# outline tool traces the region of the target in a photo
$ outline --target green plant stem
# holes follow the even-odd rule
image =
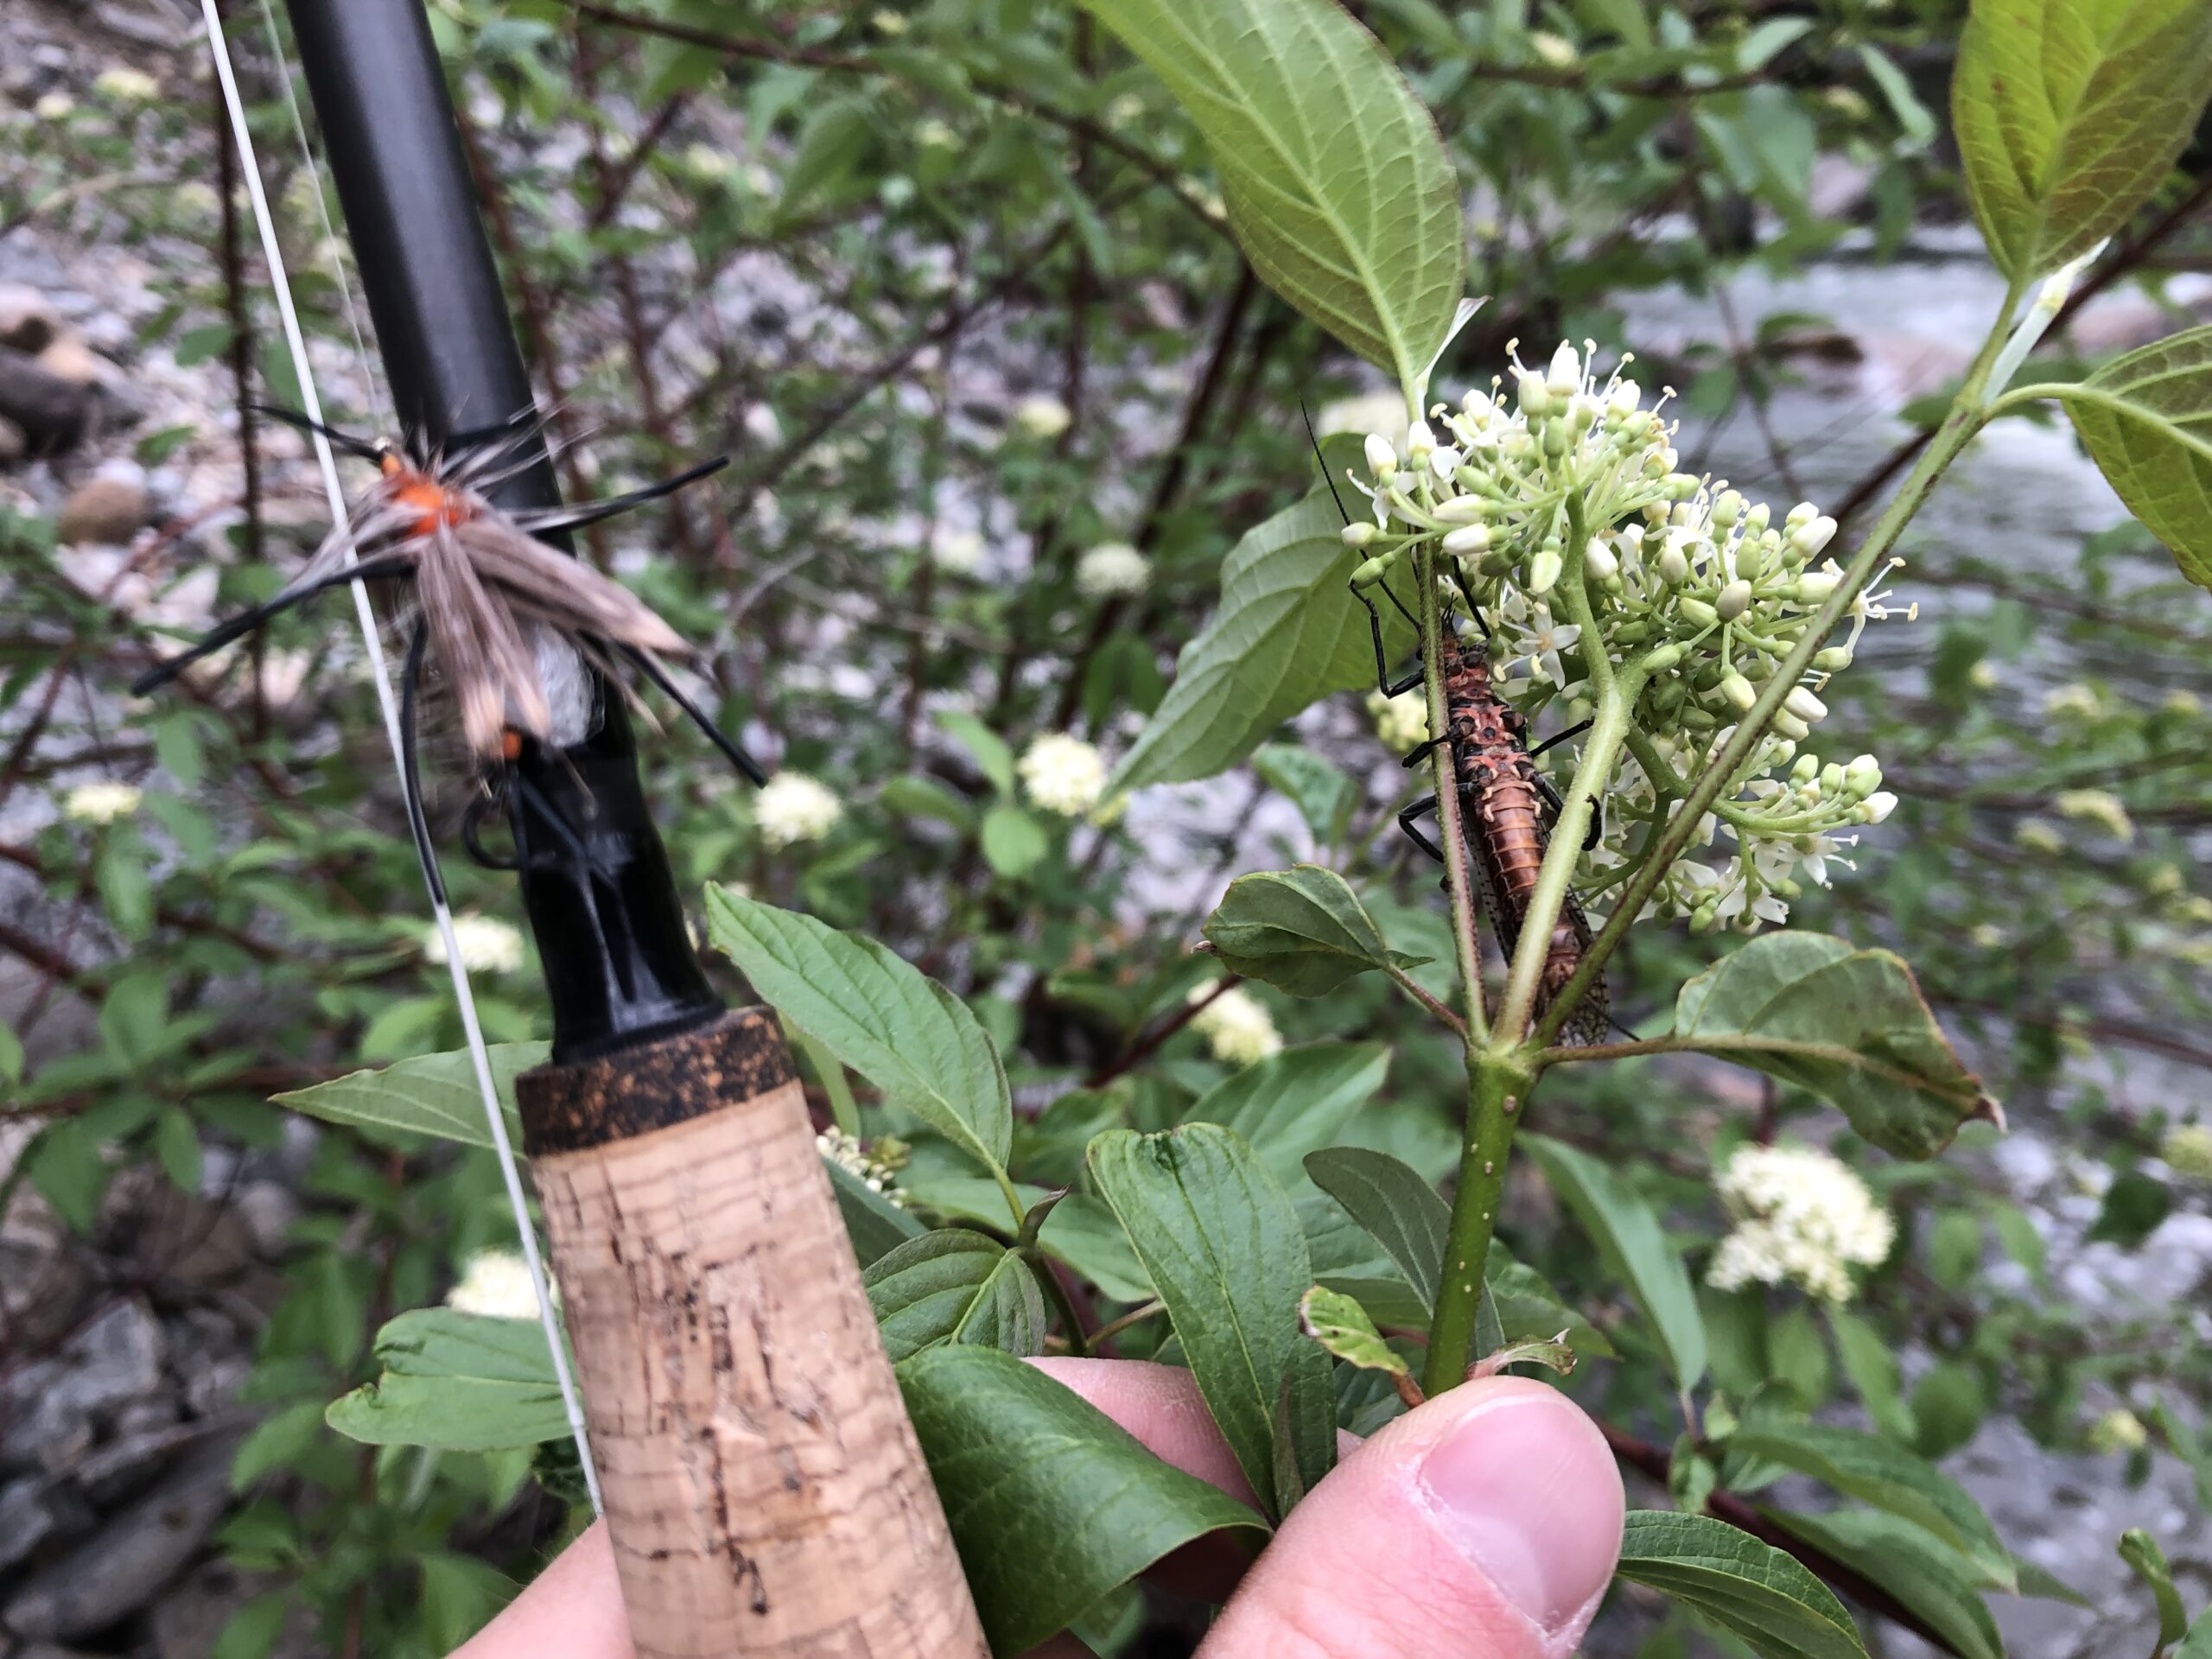
[[[1997,323],[1985,341],[1943,421],[1847,569],[1843,578],[1713,761],[1698,776],[1655,844],[1656,855],[1623,890],[1607,923],[1537,1027],[1529,1046],[1541,1049],[1554,1043],[1574,1005],[1604,971],[1605,964],[1694,833],[1700,819],[1738,773],[1836,625],[1849,613],[1937,481],[1989,416],[1984,391],[2021,296],[2017,282],[2003,301]]]
[[[1465,1039],[1471,1045],[1487,1042],[1488,1027],[1483,996],[1472,874],[1469,863],[1453,759],[1449,742],[1439,742],[1430,755],[1437,802],[1438,842],[1445,855],[1455,950],[1464,984],[1466,1004]],[[1425,550],[1416,555],[1425,685],[1431,735],[1440,738],[1449,731],[1443,680],[1443,621],[1438,591],[1440,575],[1435,554]]]
[[[1466,1026],[1460,1015],[1422,988],[1405,970],[1389,965],[1385,969],[1389,976],[1408,995],[1465,1041],[1468,1036]]]
[[[1468,1132],[1464,1143],[1444,1255],[1445,1271],[1429,1332],[1422,1378],[1425,1391],[1431,1398],[1462,1382],[1474,1358],[1475,1328],[1484,1288],[1486,1260],[1503,1185],[1511,1141],[1532,1077],[1516,1052],[1470,1048],[1468,1058]]]

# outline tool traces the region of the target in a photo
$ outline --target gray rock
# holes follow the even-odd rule
[[[29,438],[21,427],[4,416],[0,416],[0,466],[4,466],[20,460],[29,452]]]
[[[36,357],[0,346],[0,415],[23,434],[27,454],[35,456],[58,455],[73,448],[83,440],[92,422],[99,404],[95,388],[52,372]]]
[[[35,356],[58,338],[66,325],[60,312],[40,289],[19,283],[0,284],[0,344]]]
[[[282,1575],[248,1573],[219,1560],[200,1564],[175,1582],[153,1609],[150,1617],[154,1659],[206,1659],[224,1627],[241,1607],[261,1596],[286,1586]],[[279,1637],[271,1659],[289,1659],[315,1652],[310,1624],[302,1609],[296,1609],[289,1626]]]
[[[0,1463],[35,1463],[52,1472],[67,1468],[91,1446],[95,1426],[108,1424],[124,1404],[152,1395],[162,1389],[166,1339],[159,1322],[143,1301],[120,1301],[92,1319],[55,1357],[28,1366],[11,1378],[0,1406],[8,1408],[8,1430],[0,1442]]]
[[[168,1421],[122,1434],[86,1454],[70,1472],[70,1478],[93,1503],[105,1510],[140,1491],[179,1455],[213,1436],[229,1432],[235,1423],[175,1422],[174,1402],[162,1402],[169,1413]]]
[[[0,1612],[0,1624],[28,1639],[71,1641],[105,1629],[151,1602],[213,1532],[230,1504],[229,1469],[238,1438],[234,1433],[200,1446],[141,1499],[115,1516],[85,1543],[31,1575]]]
[[[54,1531],[54,1519],[44,1499],[45,1481],[36,1477],[26,1477],[0,1488],[0,1571],[13,1567],[28,1556]]]
[[[57,540],[65,544],[93,543],[125,546],[149,520],[151,511],[150,496],[143,483],[111,477],[95,477],[74,489],[63,507],[56,525]]]

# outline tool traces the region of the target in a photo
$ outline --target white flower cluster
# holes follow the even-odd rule
[[[1100,600],[1133,597],[1143,594],[1150,582],[1150,562],[1134,546],[1125,543],[1104,543],[1089,549],[1079,557],[1075,572],[1076,588],[1085,599]]]
[[[1191,1026],[1206,1042],[1214,1058],[1238,1067],[1252,1065],[1281,1051],[1283,1043],[1268,1008],[1239,986],[1216,995],[1212,982],[1197,986],[1188,1001],[1196,1002],[1210,996],[1213,999],[1192,1017]]]
[[[1809,1148],[1745,1146],[1734,1154],[1715,1185],[1736,1225],[1722,1241],[1707,1269],[1707,1282],[1717,1290],[1732,1291],[1753,1283],[1773,1285],[1794,1282],[1815,1297],[1834,1303],[1848,1301],[1855,1293],[1850,1268],[1876,1266],[1886,1258],[1895,1241],[1895,1223],[1854,1172],[1830,1154]]]
[[[818,1153],[824,1158],[847,1171],[870,1190],[882,1195],[894,1204],[903,1205],[904,1198],[895,1189],[896,1163],[872,1154],[858,1138],[835,1126],[819,1132],[816,1137]]]
[[[2159,1156],[2177,1175],[2198,1182],[2212,1183],[2212,1128],[2201,1124],[2183,1124],[2168,1130],[2159,1147]]]
[[[524,963],[524,942],[520,931],[509,923],[493,917],[467,914],[452,918],[453,938],[462,968],[469,973],[502,974],[518,971]],[[444,964],[448,959],[444,936],[434,922],[423,934],[423,957],[431,963]]]
[[[1437,549],[1465,600],[1481,612],[1501,693],[1528,715],[1554,704],[1570,722],[1589,715],[1592,660],[1636,666],[1643,681],[1630,747],[1610,787],[1606,839],[1588,858],[1582,876],[1600,901],[1608,870],[1623,876],[1661,817],[1661,798],[1678,798],[1712,761],[1841,579],[1841,567],[1823,555],[1837,524],[1806,503],[1782,520],[1719,481],[1678,472],[1673,427],[1618,369],[1601,383],[1586,355],[1563,343],[1541,372],[1515,361],[1515,388],[1470,391],[1456,410],[1440,402],[1397,441],[1378,433],[1366,438],[1366,477],[1351,480],[1373,505],[1373,519],[1347,528],[1344,541],[1367,555],[1352,576],[1356,589],[1386,582],[1415,547]],[[1891,614],[1880,593],[1854,601],[1849,639],[1817,654],[1808,682],[1794,686],[1759,747],[1701,827],[1705,842],[1725,834],[1737,847],[1726,865],[1678,864],[1651,903],[1656,914],[1688,914],[1699,928],[1783,920],[1802,878],[1822,883],[1849,828],[1881,822],[1895,806],[1872,756],[1828,765],[1797,748],[1828,711],[1817,692],[1849,661],[1866,623]]]
[[[111,782],[96,782],[75,786],[64,797],[63,813],[73,821],[104,826],[138,812],[143,793],[133,785]]]
[[[1071,424],[1072,417],[1067,407],[1057,398],[1047,395],[1038,395],[1022,398],[1013,410],[1013,424],[1016,429],[1032,437],[1048,441],[1058,437]]]
[[[842,805],[834,793],[817,779],[803,772],[787,770],[777,772],[758,792],[753,802],[753,820],[764,843],[772,850],[780,850],[799,843],[824,839],[842,816]]]
[[[932,535],[930,545],[930,559],[938,569],[952,575],[969,576],[977,574],[982,565],[986,545],[983,537],[976,531],[939,525]]]
[[[460,1313],[491,1317],[519,1319],[537,1318],[538,1311],[536,1292],[524,1259],[515,1251],[488,1249],[475,1253],[466,1262],[461,1280],[446,1296],[447,1306]]]
[[[2091,1427],[2088,1438],[2091,1450],[2107,1455],[2128,1455],[2143,1449],[2148,1443],[2147,1427],[2133,1412],[2122,1406],[2103,1414]]]
[[[1385,747],[1406,751],[1426,741],[1429,735],[1428,714],[1426,690],[1419,687],[1388,698],[1378,690],[1368,693],[1367,708],[1373,717],[1377,738]]]
[[[1100,803],[1109,772],[1103,758],[1096,747],[1067,733],[1050,733],[1039,737],[1029,746],[1018,764],[1024,791],[1033,805],[1059,816],[1076,817],[1091,812]]]

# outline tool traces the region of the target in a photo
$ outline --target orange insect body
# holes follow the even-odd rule
[[[1527,752],[1525,720],[1497,696],[1484,658],[1448,638],[1444,641],[1448,740],[1465,810],[1465,836],[1479,864],[1484,893],[1501,950],[1510,957],[1515,950],[1548,843],[1535,764]],[[1569,893],[1554,925],[1540,981],[1538,1012],[1548,1007],[1578,968],[1592,934],[1578,901]],[[1567,1033],[1586,1043],[1604,1040],[1607,1006],[1601,982],[1578,1006]]]
[[[457,527],[474,516],[467,503],[455,493],[446,489],[435,477],[413,468],[397,452],[386,450],[379,464],[385,478],[392,482],[391,499],[395,505],[416,515],[409,533],[416,537],[429,537],[441,527]]]

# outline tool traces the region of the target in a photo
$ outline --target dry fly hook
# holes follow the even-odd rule
[[[402,679],[405,789],[411,830],[427,869],[434,868],[416,764],[414,721],[426,658],[433,651],[458,710],[464,741],[473,760],[488,772],[505,772],[526,738],[556,749],[575,740],[580,718],[570,707],[586,683],[576,659],[606,668],[609,653],[624,658],[677,706],[752,783],[765,783],[765,769],[674,683],[660,659],[691,652],[667,621],[621,586],[537,537],[582,527],[669,494],[722,467],[727,457],[704,462],[651,486],[601,501],[515,512],[493,505],[486,492],[536,461],[536,412],[527,410],[508,423],[506,433],[454,454],[416,462],[401,446],[340,433],[295,411],[264,406],[264,412],[322,436],[341,451],[376,464],[380,475],[298,574],[272,599],[222,623],[189,648],[139,677],[131,690],[143,696],[279,614],[327,590],[359,580],[412,578],[416,602]]]

